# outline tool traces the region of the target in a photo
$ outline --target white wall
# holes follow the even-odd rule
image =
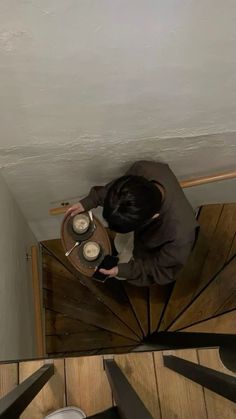
[[[7,360],[25,358],[35,356],[35,344],[34,313],[31,272],[31,261],[27,262],[26,257],[26,252],[30,253],[30,248],[36,241],[8,188],[0,175],[0,361]]]
[[[41,237],[54,228],[55,221],[48,219],[48,208],[62,200],[84,195],[93,183],[103,183],[122,172],[131,161],[142,158],[160,158],[170,163],[178,177],[207,173],[230,168],[236,163],[236,0],[92,0],[0,0],[0,58],[1,66],[0,89],[0,122],[1,130],[0,155],[0,167],[22,210],[36,232],[41,231]]]

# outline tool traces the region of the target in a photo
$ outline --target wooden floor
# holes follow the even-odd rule
[[[152,332],[167,330],[171,331],[186,330],[202,331],[204,327],[207,332],[235,332],[236,298],[235,278],[236,274],[236,204],[218,205],[208,205],[201,208],[198,219],[201,227],[197,241],[185,267],[179,275],[175,284],[167,287],[153,286],[149,288],[138,288],[112,280],[102,284],[82,276],[76,271],[65,256],[60,240],[52,240],[42,243],[43,255],[43,283],[45,316],[46,352],[52,356],[66,356],[70,354],[92,354],[121,353],[127,352],[138,344]]]
[[[112,356],[120,367],[152,415],[154,419],[236,419],[236,404],[229,401],[179,375],[163,366],[162,352],[144,353],[118,355]],[[113,405],[113,398],[103,366],[103,356],[98,356],[61,359],[53,360],[55,367],[55,375],[28,407],[22,415],[21,419],[42,419],[47,414],[59,408],[66,406],[77,406],[83,409],[87,415],[92,415],[107,409]],[[16,364],[0,365],[0,397],[4,395],[44,364],[44,361],[35,361]],[[219,358],[218,350],[189,350],[169,351],[164,354],[172,354],[232,375],[222,364]]]

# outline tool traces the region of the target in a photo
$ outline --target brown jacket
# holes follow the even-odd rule
[[[142,286],[156,284],[164,285],[173,281],[177,272],[183,267],[191,250],[195,237],[195,232],[198,224],[195,218],[193,210],[186,198],[175,176],[167,164],[151,161],[141,161],[135,163],[126,174],[142,176],[151,181],[156,181],[164,187],[165,191],[165,198],[160,211],[160,216],[144,228],[134,232],[134,244],[133,259],[128,263],[118,264],[119,272],[118,276],[126,278],[134,285]],[[88,210],[99,206],[103,206],[105,197],[110,184],[102,187],[93,187],[88,196],[81,201],[85,209]]]

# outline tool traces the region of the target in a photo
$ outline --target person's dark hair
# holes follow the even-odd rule
[[[143,177],[130,175],[126,175],[117,179],[113,182],[108,190],[104,203],[103,216],[106,220],[108,222],[109,228],[116,232],[123,233],[134,231],[142,227],[142,225],[150,220],[160,210],[162,199],[162,195],[160,191],[153,182],[149,181]]]

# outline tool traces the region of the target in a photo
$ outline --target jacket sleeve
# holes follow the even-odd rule
[[[92,188],[91,189],[87,197],[86,197],[81,200],[80,201],[86,211],[88,211],[99,206],[103,206],[104,205],[104,201],[107,193],[108,187],[108,185],[104,186],[95,186]]]
[[[170,243],[166,244],[159,250],[144,259],[134,259],[127,263],[122,264],[118,264],[119,277],[127,278],[128,282],[134,285],[145,286],[154,284],[165,285],[175,280],[175,277],[177,273],[184,265],[192,248],[193,240],[184,244]]]

